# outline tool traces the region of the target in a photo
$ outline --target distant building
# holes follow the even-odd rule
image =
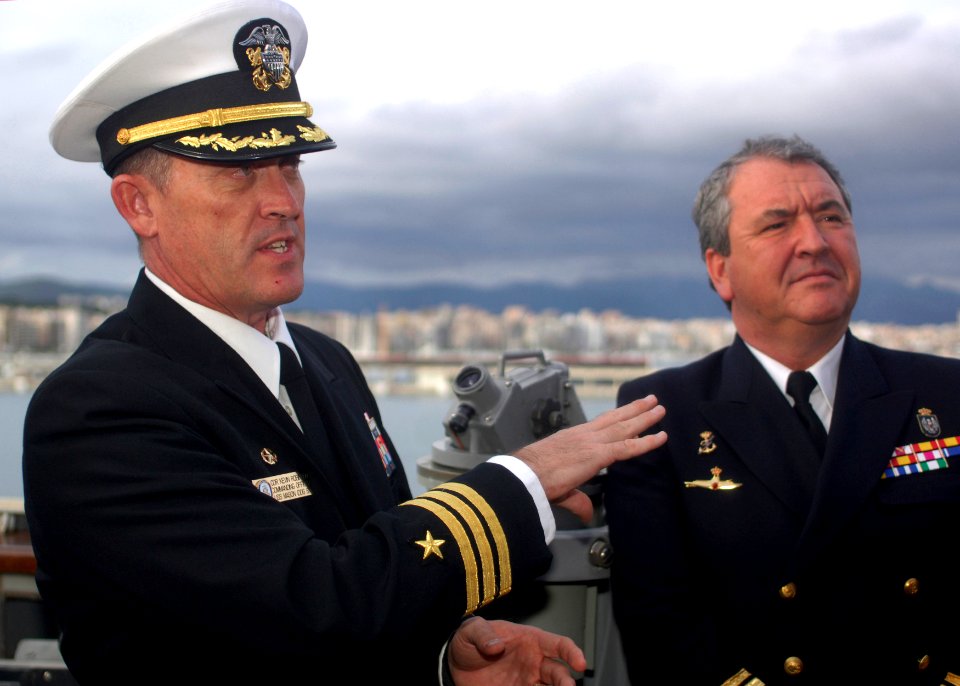
[[[563,313],[555,310],[535,312],[521,306],[511,306],[496,314],[471,306],[447,305],[419,310],[382,310],[360,314],[340,312],[285,311],[289,320],[303,323],[338,339],[354,353],[376,387],[387,392],[444,392],[459,365],[469,362],[495,363],[506,350],[537,350],[570,366],[572,379],[579,384],[589,384],[597,392],[612,394],[618,383],[631,376],[661,368],[681,365],[729,344],[735,333],[729,318],[713,319],[663,320],[627,317],[616,311]],[[0,390],[31,388],[79,345],[83,338],[110,314],[124,307],[124,299],[113,298],[95,301],[74,299],[50,307],[0,304]],[[850,326],[859,337],[889,347],[960,358],[960,320],[950,324],[911,326],[855,322]]]

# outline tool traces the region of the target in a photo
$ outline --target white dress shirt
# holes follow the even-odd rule
[[[821,420],[827,433],[830,429],[838,379],[840,362],[845,335],[834,347],[812,366],[807,369],[816,379],[817,387],[810,393],[810,404]],[[761,364],[792,406],[794,402],[786,391],[787,380],[792,370],[746,343],[748,348]]]

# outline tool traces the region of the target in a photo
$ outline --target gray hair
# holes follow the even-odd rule
[[[740,150],[717,167],[701,185],[693,205],[692,218],[698,229],[702,258],[710,247],[723,256],[730,254],[729,223],[731,209],[728,196],[731,181],[738,166],[754,158],[765,157],[790,163],[801,162],[811,162],[821,167],[831,178],[839,189],[848,210],[852,212],[851,199],[839,172],[816,147],[795,135],[791,138],[768,136],[752,139],[747,139]]]
[[[115,177],[121,174],[132,174],[144,176],[161,190],[165,190],[169,178],[172,155],[152,147],[147,147],[136,152],[121,162],[114,170],[111,176]]]
[[[136,152],[122,161],[112,172],[111,178],[124,174],[131,174],[143,176],[152,182],[161,192],[165,190],[169,179],[172,162],[172,155],[151,147],[146,147]],[[143,240],[139,234],[135,234],[137,242],[139,256],[143,261]]]

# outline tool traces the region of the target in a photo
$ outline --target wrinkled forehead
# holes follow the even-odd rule
[[[738,165],[731,176],[727,194],[732,212],[744,212],[759,213],[774,209],[790,210],[833,205],[846,211],[846,206],[840,189],[826,170],[814,162],[805,160],[789,162],[773,158],[757,157]]]

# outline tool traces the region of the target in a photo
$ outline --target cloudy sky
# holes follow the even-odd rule
[[[338,141],[338,150],[307,156],[308,276],[354,283],[454,280],[473,284],[619,277],[639,273],[703,273],[688,208],[701,179],[748,136],[798,133],[818,145],[841,168],[851,190],[865,270],[872,274],[960,282],[960,5],[956,0],[807,0],[799,4],[761,1],[525,0],[470,2],[422,0],[300,0],[311,38],[298,80],[302,96],[314,106],[314,120]],[[0,120],[0,280],[43,274],[129,286],[139,268],[134,240],[109,201],[107,178],[98,165],[63,161],[49,148],[47,129],[61,101],[104,57],[150,27],[196,7],[196,0],[135,3],[110,0],[0,0],[4,102]]]

